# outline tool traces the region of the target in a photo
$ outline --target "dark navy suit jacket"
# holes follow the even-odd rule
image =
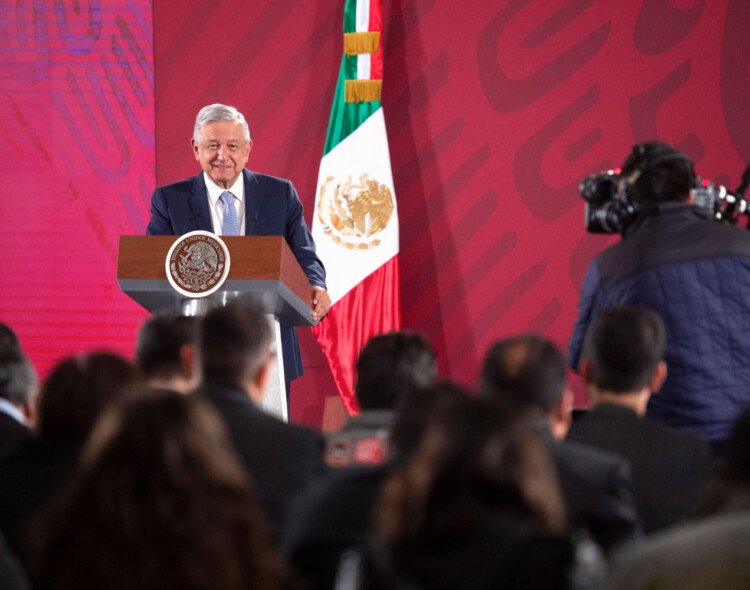
[[[263,411],[253,403],[246,392],[212,383],[203,383],[194,393],[210,400],[224,422],[237,453],[258,490],[264,511],[276,534],[281,535],[287,512],[294,498],[316,479],[326,474],[327,469],[323,459],[323,440],[320,434],[308,428],[284,423]]]
[[[326,288],[324,266],[316,254],[314,242],[303,216],[303,208],[293,184],[288,180],[274,177],[243,169],[245,196],[245,235],[283,235],[312,285]],[[206,186],[202,172],[198,176],[160,187],[155,190],[152,197],[151,218],[146,231],[146,235],[180,235],[196,230],[213,231]],[[282,326],[281,330],[285,377],[288,382],[304,374],[296,329],[292,326]]]

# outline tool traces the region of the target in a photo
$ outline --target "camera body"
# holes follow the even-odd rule
[[[580,185],[580,193],[585,202],[585,230],[591,233],[622,233],[638,214],[639,208],[626,192],[619,189],[621,176],[617,171],[612,170],[595,174],[583,179]]]
[[[587,232],[606,234],[623,233],[640,213],[640,209],[637,204],[627,192],[624,180],[617,170],[611,170],[592,175],[583,179],[580,184],[580,193],[585,202],[585,213],[584,224]],[[693,205],[706,213],[715,220],[726,223],[737,224],[739,215],[748,213],[748,204],[743,197],[729,191],[725,187],[697,177],[692,191],[694,196]]]

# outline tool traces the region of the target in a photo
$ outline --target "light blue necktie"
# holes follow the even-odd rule
[[[226,191],[221,194],[221,199],[225,204],[223,219],[222,235],[229,236],[234,236],[239,235],[239,226],[236,208],[234,205],[234,195],[230,192]]]

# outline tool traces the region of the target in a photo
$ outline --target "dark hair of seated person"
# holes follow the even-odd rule
[[[659,363],[663,360],[666,343],[666,331],[662,318],[653,310],[640,306],[625,305],[604,310],[596,316],[588,330],[584,340],[582,357],[589,361],[592,383],[600,389],[613,392],[626,393],[639,391],[648,385]]]
[[[15,332],[7,325],[3,323],[0,323],[0,354],[12,353],[14,354],[21,353],[22,351],[19,339]]]
[[[267,526],[259,510],[253,487],[231,450],[225,429],[212,408],[200,398],[165,391],[107,411],[95,428],[83,452],[80,471],[72,484],[38,516],[29,541],[29,571],[36,590],[52,590],[70,588],[218,590],[263,589],[278,587],[280,564],[269,544]]]
[[[37,430],[41,438],[75,444],[83,444],[97,419],[107,407],[145,394],[145,385],[140,373],[134,365],[116,354],[105,352],[95,352],[69,358],[60,363],[52,372],[43,385],[39,395]]]
[[[196,337],[199,321],[197,317],[191,316],[169,315],[164,314],[151,317],[140,326],[136,343],[135,362],[146,379],[169,378],[176,376],[187,377],[181,354],[185,346],[192,345]]]
[[[402,398],[414,389],[428,386],[435,381],[437,373],[436,356],[427,340],[421,334],[405,331],[393,331],[370,339],[360,353],[357,362],[357,379],[355,385],[356,398],[362,410],[394,409]]]
[[[203,382],[231,388],[244,389],[247,381],[253,380],[268,359],[273,341],[273,336],[269,322],[263,314],[251,307],[232,304],[211,310],[202,320],[198,332],[199,363]]]
[[[0,352],[0,397],[17,406],[25,406],[32,402],[38,383],[36,373],[32,364],[22,352]]]
[[[375,512],[375,533],[363,556],[363,588],[396,588],[403,587],[458,588],[533,587],[538,582],[547,587],[564,587],[565,572],[573,558],[572,545],[565,540],[565,512],[553,465],[545,447],[529,423],[514,410],[503,408],[496,402],[465,395],[446,402],[430,417],[415,452],[385,480]],[[537,560],[530,556],[541,551],[547,570],[529,565]],[[553,550],[541,549],[538,540],[555,538]]]

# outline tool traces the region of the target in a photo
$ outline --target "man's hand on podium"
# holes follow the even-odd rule
[[[331,305],[331,300],[326,290],[320,287],[316,286],[312,288],[312,296],[311,296],[313,312],[313,318],[316,322],[323,318],[327,313]]]

